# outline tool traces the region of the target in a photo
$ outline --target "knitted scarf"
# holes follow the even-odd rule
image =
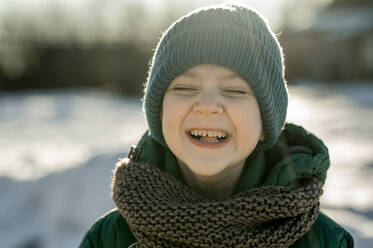
[[[161,248],[170,247],[176,248],[183,247],[212,247],[217,248],[230,247],[288,247],[305,234],[312,226],[318,216],[319,208],[319,198],[322,193],[323,182],[316,178],[310,178],[299,180],[289,186],[264,186],[252,189],[235,195],[225,200],[217,200],[207,199],[192,190],[184,184],[151,164],[124,159],[115,167],[112,189],[113,198],[121,214],[125,218],[138,242],[130,247],[157,247]]]

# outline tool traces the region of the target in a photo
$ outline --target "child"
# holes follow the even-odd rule
[[[85,235],[80,247],[309,247],[354,247],[351,235],[327,216],[319,212],[319,200],[329,164],[328,151],[322,141],[299,126],[290,123],[285,124],[288,96],[284,75],[283,57],[280,45],[264,20],[257,12],[243,6],[225,4],[196,10],[173,23],[160,40],[153,58],[145,90],[144,109],[149,130],[141,139],[136,147],[132,147],[129,157],[119,162],[114,172],[112,187],[114,200],[118,208],[98,220]]]

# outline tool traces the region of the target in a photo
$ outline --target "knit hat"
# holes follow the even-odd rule
[[[166,146],[163,134],[160,114],[164,95],[171,81],[181,73],[198,64],[214,64],[229,68],[234,71],[247,81],[255,94],[260,108],[265,132],[264,149],[269,149],[275,144],[283,128],[286,117],[288,98],[286,83],[284,79],[284,68],[282,50],[275,36],[264,19],[257,12],[244,6],[229,4],[212,6],[198,9],[177,20],[166,30],[158,44],[153,57],[144,91],[144,98],[143,107],[151,136],[162,145]]]

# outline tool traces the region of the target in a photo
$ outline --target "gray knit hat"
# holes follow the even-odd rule
[[[164,94],[172,80],[181,73],[198,64],[215,64],[229,68],[238,74],[249,83],[257,98],[261,112],[266,137],[263,144],[265,149],[271,148],[276,142],[282,130],[286,117],[288,98],[286,83],[284,79],[284,68],[282,50],[274,34],[261,16],[253,10],[243,6],[229,4],[231,5],[219,5],[198,9],[174,22],[164,34],[158,44],[150,68],[145,90],[143,107],[151,136],[162,145],[166,146],[162,130],[162,125],[160,116]]]

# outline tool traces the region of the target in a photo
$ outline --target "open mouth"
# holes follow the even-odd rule
[[[228,134],[226,132],[220,131],[205,130],[195,129],[191,129],[188,133],[192,138],[204,143],[218,143],[222,142],[227,139]]]

